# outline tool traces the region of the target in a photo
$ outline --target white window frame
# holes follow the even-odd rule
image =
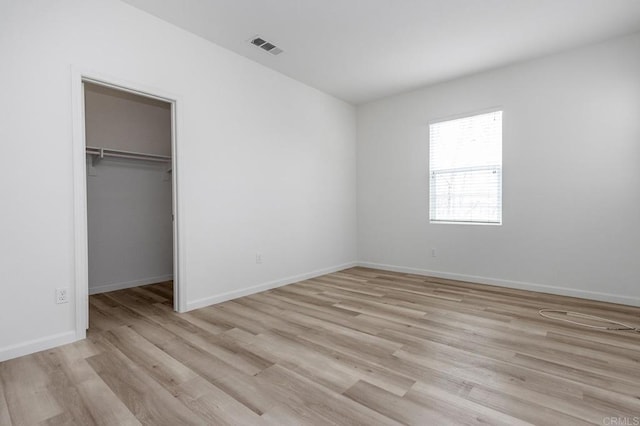
[[[503,223],[503,173],[504,166],[502,153],[504,144],[504,122],[505,112],[503,107],[495,107],[491,108],[435,119],[428,122],[429,157],[429,174],[428,178],[429,182],[428,213],[430,224],[461,225],[476,225],[501,226]],[[442,170],[432,171],[431,156],[431,126],[435,124],[462,119],[479,115],[489,114],[496,112],[502,112],[501,125],[501,157],[500,166],[496,171],[499,175],[497,184],[499,187],[498,191],[500,206],[499,222],[483,221],[467,221],[445,220],[434,220],[432,216],[432,209],[434,201],[434,194],[433,187],[434,183],[432,179],[434,173],[439,173],[450,172],[454,170],[487,170],[495,168],[495,166],[487,166],[467,167],[456,169]]]

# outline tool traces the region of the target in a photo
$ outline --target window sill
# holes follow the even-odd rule
[[[436,224],[457,225],[474,225],[495,226],[501,226],[503,222],[478,222],[456,221],[434,221],[430,220],[429,223],[432,224]]]

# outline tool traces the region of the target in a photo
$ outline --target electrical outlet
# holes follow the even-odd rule
[[[433,248],[431,250],[431,257],[434,257],[435,259],[436,255],[436,250],[437,249]]]
[[[56,288],[56,304],[59,304],[68,303],[68,288]]]
[[[262,254],[260,253],[256,253],[256,259],[255,257],[256,264],[262,264],[263,259],[262,258]]]

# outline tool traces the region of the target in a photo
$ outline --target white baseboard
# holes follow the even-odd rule
[[[203,307],[297,282],[357,266],[389,271],[485,284],[517,289],[576,297],[585,299],[616,303],[640,307],[640,298],[632,296],[617,295],[606,293],[575,289],[564,287],[462,274],[362,261],[351,262],[280,279],[239,290],[235,290],[196,300],[187,303],[187,311]],[[50,336],[0,348],[0,362],[6,360],[52,348],[79,340],[75,331],[68,331]],[[158,277],[124,283],[111,284],[94,288],[89,292],[92,294],[171,280],[172,275]]]
[[[173,274],[168,274],[170,275],[166,275],[155,277],[145,278],[127,282],[105,284],[93,287],[89,286],[89,295],[97,294],[135,287],[151,284],[163,282],[173,280]]]
[[[632,296],[617,295],[613,294],[541,284],[500,279],[496,278],[437,271],[409,267],[361,261],[356,264],[359,266],[382,270],[448,279],[491,285],[502,287],[532,291],[580,298],[592,300],[608,302],[640,307],[640,298]]]
[[[76,332],[75,330],[56,334],[42,338],[36,339],[21,343],[0,348],[0,362],[41,351],[73,342],[77,340]]]
[[[277,280],[272,281],[240,290],[236,290],[200,299],[187,303],[187,310],[191,310],[263,291],[323,275],[357,266],[356,261],[347,263]],[[81,340],[74,330],[0,348],[0,362],[22,356]],[[93,294],[171,280],[173,275],[163,276],[123,283],[108,284],[90,289],[90,294]]]
[[[311,272],[288,277],[264,283],[239,290],[235,290],[208,297],[195,300],[187,303],[187,311],[193,310],[215,304],[256,293],[279,287],[312,278],[357,266],[357,261],[347,263],[317,270]]]

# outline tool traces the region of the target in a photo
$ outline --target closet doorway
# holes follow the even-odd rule
[[[100,310],[114,304],[116,299],[127,310],[148,309],[161,303],[166,308],[180,311],[178,284],[177,236],[175,100],[85,77],[79,75],[79,89],[74,110],[74,124],[81,118],[81,128],[76,130],[75,139],[81,139],[84,163],[83,184],[84,200],[76,201],[76,209],[84,207],[81,218],[85,228],[78,230],[78,214],[76,214],[76,243],[84,244],[84,250],[76,250],[77,304],[77,334],[80,339],[92,325],[92,320],[102,317]]]

